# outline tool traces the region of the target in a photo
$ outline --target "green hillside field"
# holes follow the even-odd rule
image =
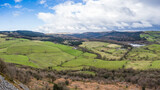
[[[79,47],[83,47],[98,53],[107,58],[106,60],[96,59],[97,55],[91,53],[83,52],[79,50],[74,49],[74,47],[69,46],[60,44],[56,44],[51,42],[38,41],[34,40],[21,39],[6,37],[1,37],[0,40],[0,58],[6,62],[11,63],[38,68],[47,69],[45,68],[51,67],[52,69],[61,70],[80,70],[84,67],[92,67],[110,69],[118,69],[123,68],[127,69],[130,68],[143,70],[150,69],[159,69],[160,67],[160,61],[159,63],[160,57],[160,45],[156,44],[149,45],[137,48],[134,48],[130,51],[125,60],[119,60],[124,54],[124,53],[128,51],[120,45],[102,42],[92,42],[94,41],[88,42],[83,42],[83,44]],[[112,59],[114,61],[108,61]],[[88,73],[90,72],[86,72],[84,73]]]

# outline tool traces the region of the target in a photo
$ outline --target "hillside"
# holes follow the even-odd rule
[[[79,38],[95,39],[102,39],[109,40],[124,41],[139,41],[144,40],[144,39],[140,37],[140,34],[144,33],[142,32],[124,32],[113,31],[109,32],[91,32],[79,34],[72,34],[68,36],[71,36]]]
[[[152,42],[156,43],[160,43],[160,31],[147,31],[140,35],[142,38],[146,38],[146,40]]]
[[[8,64],[10,64],[8,70],[12,70],[16,68],[12,75],[10,73],[6,73],[6,77],[14,75],[15,76],[10,78],[17,79],[29,86],[34,88],[38,88],[33,86],[32,86],[31,82],[38,82],[38,80],[43,81],[44,85],[51,88],[55,84],[54,80],[59,79],[62,77],[66,77],[70,80],[90,80],[93,82],[97,80],[97,78],[101,78],[100,82],[116,83],[123,82],[140,85],[138,86],[148,88],[153,88],[153,84],[148,82],[142,83],[143,79],[154,81],[155,80],[154,84],[158,87],[159,86],[158,79],[159,81],[157,74],[159,74],[160,64],[159,60],[160,60],[159,54],[160,52],[160,46],[158,42],[150,41],[146,41],[147,43],[141,44],[137,46],[132,46],[131,42],[135,43],[138,39],[133,37],[132,39],[128,39],[129,36],[132,37],[131,33],[125,37],[127,41],[125,44],[121,43],[103,42],[92,39],[85,40],[81,43],[77,44],[71,46],[53,42],[47,41],[40,41],[42,37],[38,39],[26,39],[18,37],[14,37],[7,34],[0,34],[0,59],[1,59]],[[128,34],[128,32],[124,33],[114,32],[110,32],[110,36],[106,36],[107,38],[113,36],[113,37],[119,34],[123,35]],[[147,37],[142,37],[146,32],[136,33],[141,39],[144,42]],[[26,75],[30,77],[22,78],[20,73],[17,77],[15,72],[20,72],[24,74],[21,75]],[[69,39],[65,39],[65,43],[69,41],[73,41],[73,38]],[[36,85],[40,88],[45,88],[38,85]],[[143,72],[147,72],[148,77]],[[78,42],[82,40],[80,39],[75,41]],[[136,32],[130,32],[134,35]],[[154,72],[155,73],[153,78],[152,76]],[[136,80],[134,82],[133,76]],[[121,41],[126,42],[124,39]],[[98,38],[103,36],[97,36]],[[117,38],[115,41],[119,41]],[[72,86],[67,86],[70,87]]]
[[[94,67],[101,68],[114,69],[123,68],[126,66],[128,66],[126,62],[129,62],[133,60],[143,61],[146,62],[143,60],[150,61],[151,65],[153,61],[160,60],[159,55],[159,51],[160,45],[156,44],[149,45],[143,46],[139,48],[129,46],[129,47],[122,45],[115,44],[96,41],[92,41],[84,42],[78,47],[74,47],[60,44],[56,44],[51,42],[45,41],[31,40],[19,38],[10,37],[3,35],[1,35],[0,42],[1,40],[0,47],[0,54],[1,52],[0,58],[2,59],[6,62],[13,63],[36,68],[52,68],[58,70],[73,70],[79,70],[83,68],[84,67],[88,67],[92,66]],[[103,66],[100,64],[104,64]],[[150,66],[147,67],[150,68]],[[108,64],[111,63],[113,64]]]

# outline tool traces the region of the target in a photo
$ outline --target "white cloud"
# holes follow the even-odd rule
[[[48,7],[48,6],[47,2],[46,4],[47,0],[42,0],[38,3],[45,6],[43,7]]]
[[[21,0],[14,0],[16,4],[17,3],[23,1]]]
[[[41,30],[44,32],[50,33],[59,32],[79,32],[98,31],[106,31],[112,29],[119,28],[117,29],[136,28],[140,28],[151,27],[154,25],[160,25],[160,11],[159,13],[160,7],[158,6],[156,7],[152,5],[141,2],[141,0],[84,0],[84,2],[82,3],[76,3],[69,1],[66,2],[50,8],[56,12],[52,13],[46,13],[42,12],[38,13],[38,18],[42,20],[46,23],[44,26],[39,27],[39,30]]]
[[[13,7],[18,8],[22,8],[22,5],[16,5]]]
[[[148,23],[150,22],[143,21],[139,23],[133,23],[132,26],[134,28],[141,28],[148,27],[152,27],[152,24]]]
[[[12,7],[9,3],[5,3],[0,6],[7,7],[12,8]]]
[[[46,2],[46,0],[41,0],[40,3],[41,4],[45,4]]]

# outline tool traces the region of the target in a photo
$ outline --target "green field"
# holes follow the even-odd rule
[[[110,69],[115,69],[126,68],[126,69],[130,68],[143,70],[150,69],[159,69],[160,67],[160,45],[156,44],[155,44],[144,46],[137,48],[133,48],[127,55],[125,60],[119,60],[128,50],[124,48],[120,45],[102,42],[92,42],[94,41],[88,42],[83,42],[83,44],[79,47],[83,47],[94,52],[98,53],[103,56],[104,60],[98,59],[96,59],[97,55],[90,53],[77,50],[73,47],[65,45],[52,43],[53,42],[47,42],[31,40],[13,38],[1,35],[0,38],[0,58],[5,61],[5,62],[18,64],[37,68],[45,68],[52,67],[52,69],[61,70],[79,70],[83,69],[83,67],[87,68],[92,67]],[[80,73],[93,74],[95,73],[86,71],[82,72]],[[114,60],[112,61],[107,61],[109,60]]]
[[[91,66],[99,68],[114,69],[118,69],[123,67],[123,65],[127,62],[125,61],[105,61],[97,59],[88,59],[81,57],[80,58],[73,60],[63,64],[62,66],[65,67],[73,67],[71,68],[82,66]]]
[[[145,70],[150,68],[150,66],[152,63],[152,61],[131,61],[127,63],[125,67],[127,69],[128,68],[132,68],[137,70],[137,69],[141,70]]]
[[[145,38],[147,41],[160,43],[160,31],[147,31],[139,36],[141,36],[141,38]]]
[[[104,59],[105,60],[118,60],[122,58],[127,51],[127,49],[123,48],[122,47],[122,46],[116,44],[112,44],[103,42],[97,42],[94,41],[90,42],[83,42],[83,44],[79,46],[82,47],[86,48],[92,51],[101,55]]]
[[[160,69],[160,61],[153,61],[151,67],[149,68],[154,69]]]
[[[87,67],[91,66],[99,68],[115,69],[122,68],[126,61],[105,61],[97,59],[94,58],[98,57],[94,54],[88,53],[84,53],[81,51],[73,49],[75,48],[73,47],[59,44],[55,44],[51,42],[33,41],[28,40],[24,39],[18,39],[6,40],[3,38],[4,39],[3,43],[0,43],[0,48],[1,46],[0,53],[1,53],[0,58],[1,58],[6,62],[14,63],[23,65],[30,66],[38,68],[44,68],[53,67],[53,69],[62,70],[79,70],[83,68],[83,67]],[[100,43],[99,47],[100,46],[104,46],[102,45],[106,44],[106,46],[111,48],[115,47],[119,48],[121,46],[112,44],[114,45],[112,45],[107,43]]]
[[[27,56],[19,55],[0,55],[0,58],[6,62],[19,64],[29,66],[38,68],[36,67],[38,67],[35,63],[31,62],[29,62],[29,58]]]
[[[151,44],[153,45],[149,45],[137,48],[132,49],[127,56],[127,60],[149,60],[147,61],[156,60],[160,60],[160,45],[156,44]]]
[[[1,52],[0,59],[1,57],[4,61],[12,63],[20,64],[28,66],[30,66],[38,68],[44,68],[57,66],[61,64],[66,61],[74,59],[77,56],[82,54],[82,52],[77,50],[71,49],[73,48],[69,46],[59,45],[53,43],[37,41],[32,41],[23,39],[5,40],[3,37],[4,41],[0,43],[0,54]]]

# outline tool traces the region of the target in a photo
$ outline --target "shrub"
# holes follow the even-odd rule
[[[0,72],[2,73],[6,73],[7,71],[7,66],[0,58]]]

